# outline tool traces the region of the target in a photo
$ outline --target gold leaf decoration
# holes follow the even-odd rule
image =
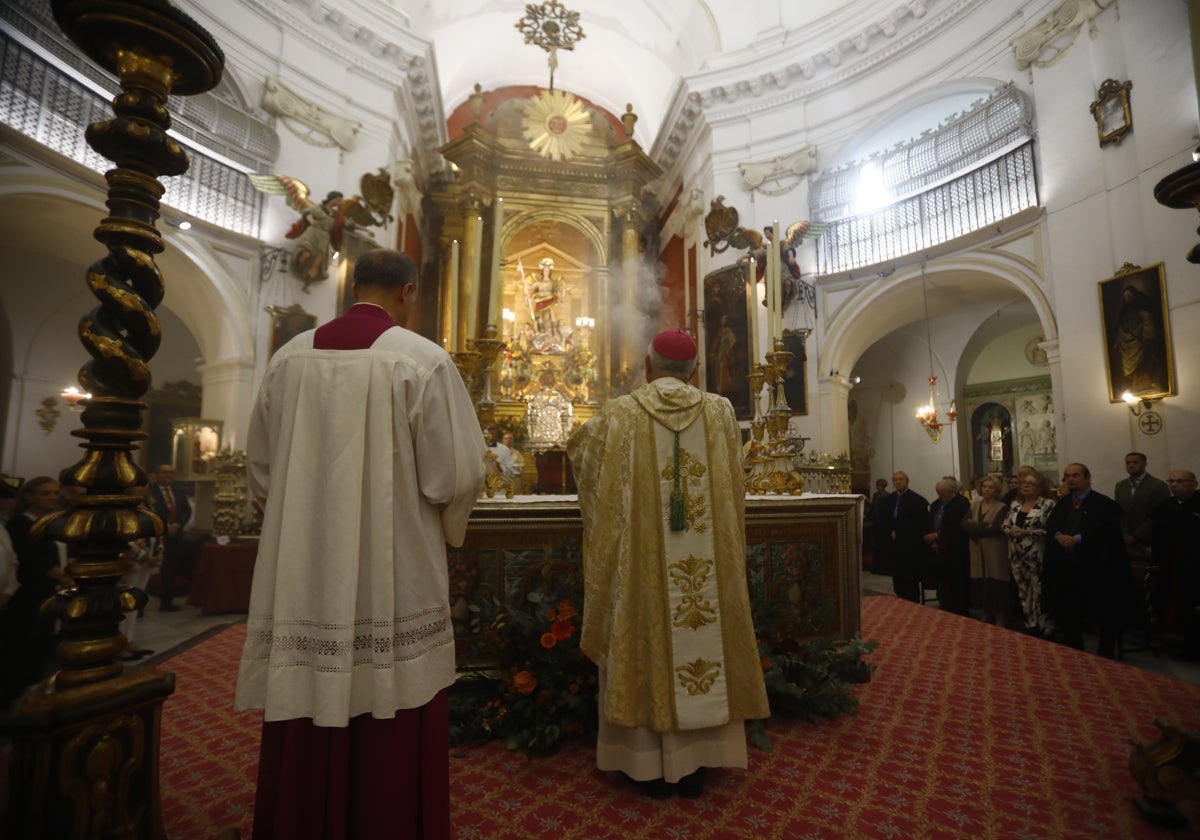
[[[691,696],[707,694],[718,677],[720,670],[720,664],[716,662],[698,658],[694,661],[675,668],[680,683]]]
[[[584,138],[590,133],[590,119],[581,101],[570,93],[552,90],[542,90],[528,103],[522,123],[523,134],[531,149],[541,155],[554,161],[568,160],[582,151]]]

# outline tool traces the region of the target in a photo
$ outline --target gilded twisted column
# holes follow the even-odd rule
[[[90,58],[119,76],[123,91],[113,99],[114,118],[92,124],[85,133],[89,146],[118,165],[107,172],[109,213],[93,234],[109,252],[87,269],[86,282],[100,303],[80,321],[79,337],[91,357],[78,374],[81,386],[93,395],[82,415],[83,428],[71,433],[86,440],[82,460],[62,472],[62,482],[85,489],[67,508],[36,523],[35,533],[71,544],[75,558],[67,571],[79,584],[43,607],[64,622],[64,638],[56,653],[64,667],[55,680],[60,688],[86,684],[120,673],[121,666],[112,659],[125,647],[116,625],[121,614],[145,602],[144,594],[113,588],[127,566],[118,556],[131,539],[161,533],[162,525],[130,492],[130,486],[146,479],[131,457],[135,442],[145,437],[141,429],[142,398],[152,382],[148,364],[160,344],[160,327],[154,311],[164,297],[164,282],[153,259],[164,247],[155,225],[164,188],[157,176],[183,174],[189,165],[185,152],[166,132],[172,122],[166,108],[168,93],[200,93],[219,82],[223,58],[213,39],[185,15],[163,3],[110,0],[60,0],[52,5],[57,23]]]
[[[141,438],[142,396],[152,383],[148,364],[160,345],[160,327],[154,311],[164,297],[164,283],[153,259],[164,247],[155,225],[164,188],[157,177],[186,172],[188,157],[169,135],[168,94],[200,94],[219,83],[224,57],[214,40],[198,24],[163,0],[51,0],[55,20],[72,41],[97,64],[119,76],[122,91],[113,99],[114,118],[90,125],[85,135],[92,148],[117,164],[107,173],[109,213],[93,234],[108,251],[87,269],[86,282],[99,303],[80,321],[79,336],[91,358],[80,371],[79,383],[93,395],[82,415],[83,458],[61,473],[62,483],[84,489],[65,510],[36,522],[34,535],[68,542],[73,557],[66,570],[78,585],[45,602],[42,609],[62,622],[63,633],[55,654],[61,667],[53,679],[53,690],[28,692],[0,724],[14,744],[10,806],[6,829],[15,837],[162,837],[157,768],[161,703],[173,690],[173,675],[149,669],[126,673],[116,658],[126,643],[118,628],[123,613],[145,604],[146,595],[117,583],[129,566],[120,556],[130,539],[162,533],[162,521],[142,507],[129,489],[146,478],[130,454]]]

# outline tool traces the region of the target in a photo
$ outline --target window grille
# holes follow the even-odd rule
[[[113,163],[92,150],[84,140],[84,131],[90,123],[113,118],[109,101],[16,39],[7,27],[0,28],[0,122],[48,148],[101,174],[112,168]],[[191,166],[185,174],[161,179],[166,189],[162,202],[183,214],[253,238],[259,235],[263,196],[253,188],[244,172],[190,145],[186,147]],[[213,151],[249,168],[264,169],[262,160],[245,153],[227,154],[228,148]],[[230,119],[217,108],[215,129],[226,127]],[[274,152],[262,141],[252,145],[250,152]],[[181,136],[188,136],[177,121],[175,128]],[[171,107],[190,100],[182,98],[171,101]]]
[[[817,242],[818,275],[837,273],[902,257],[954,239],[993,224],[1039,204],[1032,141],[951,181],[874,212],[834,221]]]
[[[942,125],[888,151],[823,174],[814,180],[809,196],[811,216],[814,220],[829,222],[857,215],[860,174],[864,166],[875,165],[882,174],[883,186],[891,195],[901,199],[912,196],[952,179],[990,159],[1032,138],[1032,109],[1025,95],[1010,83],[1001,87],[963,113],[948,120]]]

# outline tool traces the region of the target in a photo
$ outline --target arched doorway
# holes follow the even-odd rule
[[[924,289],[921,264],[911,265],[888,277],[863,282],[832,315],[826,325],[820,365],[825,381],[849,379],[854,384],[845,390],[857,409],[852,423],[846,406],[828,405],[822,409],[822,449],[851,451],[852,461],[866,462],[867,479],[887,476],[897,469],[908,472],[915,488],[925,493],[945,474],[967,479],[973,468],[970,411],[942,429],[938,442],[915,419],[916,409],[929,401],[930,370],[937,377],[934,400],[943,422],[953,401],[965,411],[970,381],[992,377],[984,360],[995,362],[1002,378],[1015,378],[1001,360],[990,358],[996,342],[1014,332],[1030,329],[1050,338],[1056,335],[1054,318],[1028,263],[992,249],[980,249],[935,259],[924,267]],[[824,400],[836,399],[839,389],[829,387],[821,393]],[[1050,371],[1044,367],[1030,373],[1049,377]],[[929,323],[924,319],[927,291]]]

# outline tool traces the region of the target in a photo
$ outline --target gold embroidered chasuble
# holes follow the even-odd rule
[[[626,727],[645,726],[660,732],[695,730],[769,714],[751,615],[745,571],[744,498],[739,431],[729,401],[665,377],[611,401],[574,435],[567,446],[579,490],[584,536],[585,605],[580,647],[607,673],[605,708],[609,721]],[[684,530],[670,530],[670,494],[676,485],[676,463],[684,507]]]

